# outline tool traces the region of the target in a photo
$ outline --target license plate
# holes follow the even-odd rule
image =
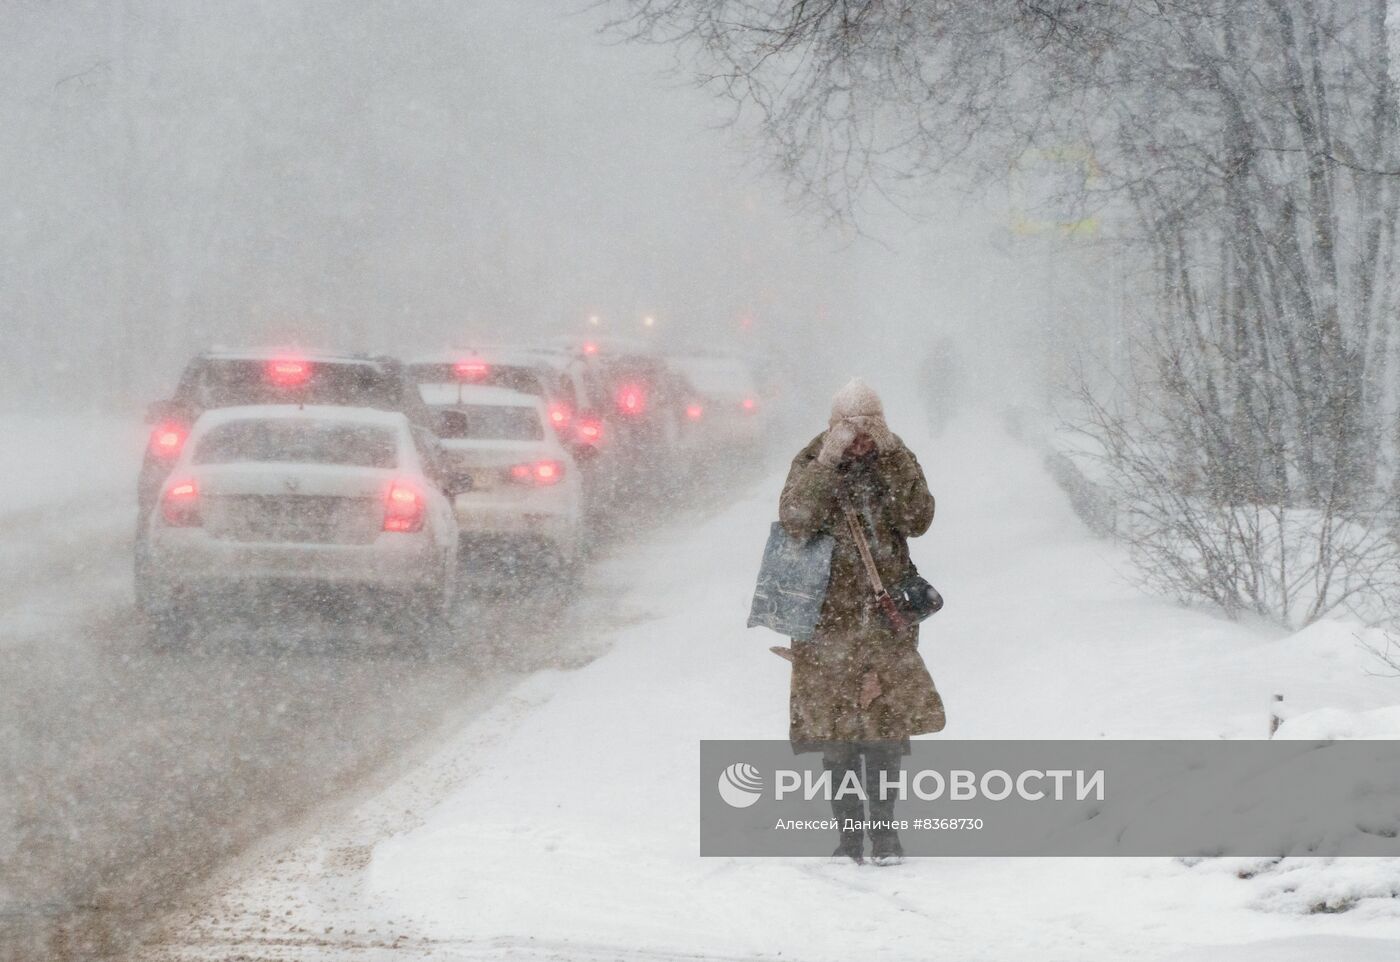
[[[240,507],[244,537],[256,540],[322,542],[334,536],[340,499],[331,497],[290,496],[286,497],[255,497],[246,499]]]
[[[498,469],[492,468],[485,469],[475,469],[470,472],[473,491],[485,491],[494,489],[498,484],[500,477]]]
[[[269,505],[269,516],[284,525],[317,527],[332,523],[338,504],[338,499],[327,497],[297,497],[278,499]]]

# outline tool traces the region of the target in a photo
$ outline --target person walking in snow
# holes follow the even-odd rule
[[[953,337],[943,336],[936,340],[925,355],[918,372],[918,382],[930,429],[935,436],[942,434],[955,412],[961,384],[961,365]]]
[[[927,532],[936,506],[917,458],[887,426],[880,397],[864,383],[854,379],[835,395],[828,429],[808,444],[794,459],[780,499],[779,520],[789,534],[803,539],[823,532],[835,539],[828,588],[813,638],[793,643],[789,734],[795,752],[820,751],[836,787],[851,773],[861,779],[869,801],[871,856],[878,865],[902,862],[903,851],[896,831],[889,825],[894,813],[894,798],[880,798],[881,771],[896,781],[912,735],[941,731],[945,721],[942,701],[918,651],[918,625],[897,628],[875,602],[871,583],[844,510],[853,507],[883,583],[896,584],[912,568],[906,540]],[[832,808],[839,825],[866,820],[860,798],[833,796]],[[864,831],[843,830],[834,856],[864,861]]]

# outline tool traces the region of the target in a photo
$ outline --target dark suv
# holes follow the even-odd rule
[[[153,426],[138,482],[138,539],[161,487],[183,447],[195,420],[208,409],[265,404],[308,404],[365,407],[404,413],[416,429],[436,435],[436,416],[424,402],[402,363],[395,358],[383,356],[244,351],[197,354],[186,366],[172,399],[151,404],[146,418]]]

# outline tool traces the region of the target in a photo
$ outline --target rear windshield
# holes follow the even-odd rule
[[[193,461],[197,464],[212,464],[250,462],[302,463],[387,468],[396,467],[397,446],[395,433],[389,429],[375,426],[297,419],[235,421],[212,428],[200,441]]]
[[[544,438],[544,427],[539,412],[533,407],[518,406],[474,405],[470,404],[443,408],[440,418],[440,437],[450,439],[495,440],[540,440]]]
[[[269,375],[268,361],[260,359],[226,359],[212,358],[205,362],[191,388],[195,405],[201,409],[250,405],[295,403],[369,407],[385,410],[399,410],[403,403],[401,386],[394,373],[374,364],[309,361],[305,378],[292,383],[279,383]]]
[[[454,364],[450,363],[412,364],[409,371],[417,384],[462,384],[497,387],[537,396],[545,396],[547,388],[544,379],[536,369],[515,365],[486,365],[484,372],[465,379],[457,376]]]

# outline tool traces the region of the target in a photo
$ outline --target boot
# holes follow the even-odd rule
[[[849,859],[857,864],[864,864],[864,830],[857,829],[853,831],[841,831],[839,844],[833,853],[833,859]],[[833,796],[831,803],[832,814],[839,827],[848,820],[859,822],[865,818],[864,804],[860,798],[849,795],[839,798]],[[840,786],[848,770],[859,765],[859,758],[851,753],[834,751],[824,754],[823,766],[831,772],[834,786]]]
[[[904,860],[904,853],[896,831],[891,830],[872,835],[872,862],[878,866],[890,866],[902,864]]]
[[[867,749],[865,756],[866,790],[869,797],[870,820],[877,824],[890,824],[893,820],[896,799],[892,791],[889,798],[880,797],[881,772],[888,772],[892,782],[900,767],[902,762],[899,748],[881,746],[876,748]],[[872,828],[871,833],[872,861],[879,866],[901,865],[905,857],[896,830],[892,828]]]
[[[835,860],[849,859],[857,865],[864,864],[864,836],[862,832],[843,833],[840,838],[840,842],[831,857]]]

